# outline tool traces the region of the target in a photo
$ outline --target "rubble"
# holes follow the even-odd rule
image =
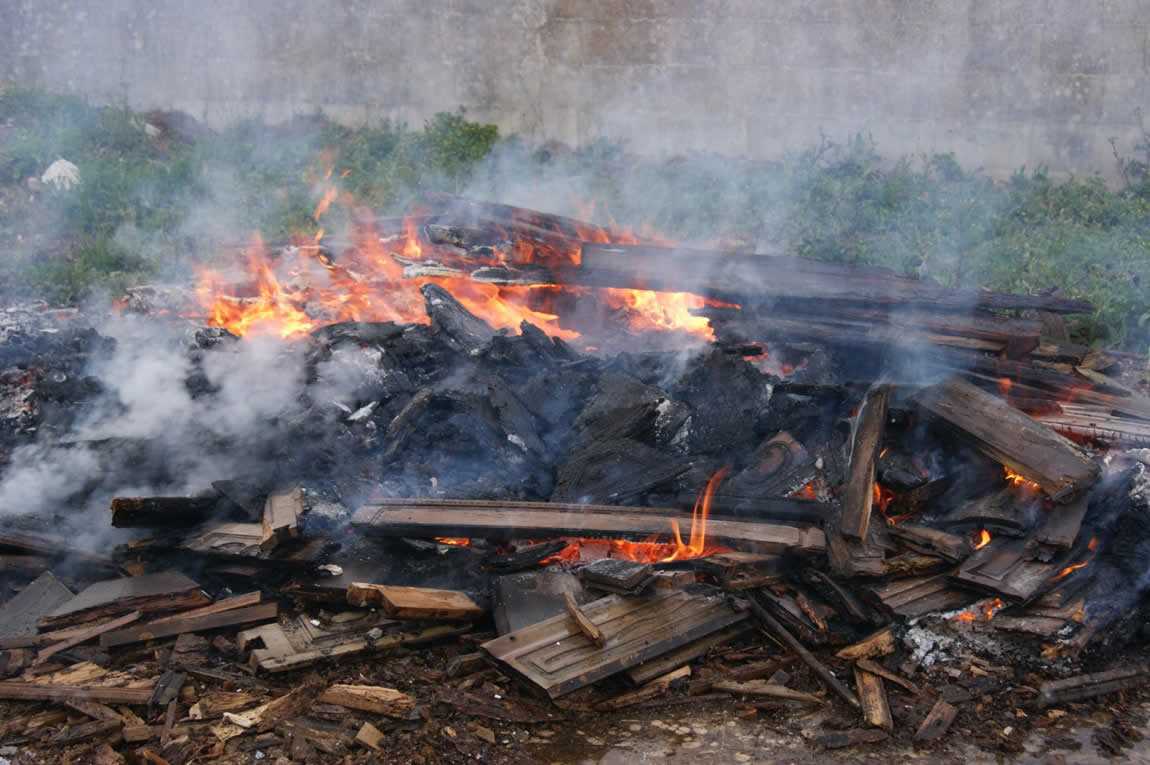
[[[194,446],[265,450],[266,475],[219,476],[190,496],[158,493],[177,480],[129,481],[165,461],[129,439],[108,441],[107,475],[129,490],[105,500],[98,553],[67,539],[15,528],[0,530],[0,697],[9,707],[0,742],[51,752],[106,752],[158,763],[250,754],[310,761],[441,748],[459,762],[505,751],[516,727],[703,704],[775,720],[816,710],[812,742],[825,748],[906,743],[932,751],[1004,710],[1012,730],[1035,712],[1143,693],[1146,673],[1141,661],[1116,670],[1108,661],[1143,636],[1150,510],[1144,454],[1122,452],[1150,412],[1150,398],[1117,380],[1121,365],[1046,339],[1028,310],[1074,312],[1087,307],[1060,297],[961,293],[872,269],[617,242],[618,231],[531,211],[433,195],[418,234],[426,254],[403,265],[445,281],[420,284],[426,323],[339,321],[316,327],[288,342],[307,370],[298,408],[275,423],[270,443]],[[525,322],[516,334],[476,316],[456,279],[471,284],[692,288],[705,294],[713,341],[685,354],[648,350],[628,332],[626,353],[594,355]],[[21,317],[10,335],[33,338],[16,347],[0,342],[5,454],[32,443],[52,394],[62,424],[94,393],[85,385],[53,394],[49,368],[77,375],[107,344],[67,316],[68,337]],[[217,328],[188,330],[189,370],[239,340]],[[353,376],[338,401],[319,400],[317,379]],[[911,352],[932,374],[922,377],[890,359]],[[135,291],[132,311],[156,311],[153,292]],[[1084,406],[1106,415],[1083,437]],[[507,260],[508,242],[538,259]]]

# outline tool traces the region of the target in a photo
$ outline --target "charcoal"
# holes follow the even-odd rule
[[[557,466],[555,490],[551,497],[553,501],[587,502],[613,504],[635,504],[644,494],[669,484],[677,477],[691,468],[691,462],[655,449],[633,439],[619,439],[593,443],[572,452]]]
[[[720,352],[711,352],[694,359],[686,372],[669,391],[674,397],[690,406],[692,412],[687,441],[690,453],[707,454],[751,449],[762,419],[767,414],[770,398],[770,388],[767,378],[750,363],[740,358],[732,358]]]
[[[463,353],[475,353],[485,346],[495,335],[495,331],[486,323],[469,312],[446,290],[436,285],[429,284],[422,287],[421,291],[425,298],[427,314],[431,319],[433,330],[444,338],[448,345]]]

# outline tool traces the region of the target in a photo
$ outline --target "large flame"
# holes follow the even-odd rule
[[[503,267],[522,276],[524,266],[543,266],[558,272],[580,264],[580,241],[603,243],[635,243],[641,240],[630,231],[588,225],[575,227],[579,239],[547,238],[540,240],[508,235],[512,245],[484,256],[483,262],[424,240],[419,219],[408,215],[400,232],[382,239],[371,215],[355,208],[355,201],[333,182],[330,163],[317,186],[318,199],[313,215],[317,231],[299,236],[285,254],[272,254],[257,236],[244,253],[244,261],[231,274],[209,269],[200,274],[197,295],[209,323],[240,335],[259,333],[295,337],[327,324],[345,321],[428,322],[420,289],[427,282],[442,285],[467,309],[497,329],[517,330],[524,320],[536,325],[552,336],[574,341],[581,332],[560,324],[560,305],[593,295],[607,314],[633,331],[680,331],[709,339],[712,333],[707,319],[691,314],[709,303],[697,294],[525,284],[506,285],[474,280],[458,265]],[[319,243],[324,233],[320,220],[336,205],[352,210],[353,225],[349,245],[333,263]]]

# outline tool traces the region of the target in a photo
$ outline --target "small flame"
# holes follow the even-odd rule
[[[1013,487],[1023,488],[1034,491],[1040,491],[1040,485],[1005,466],[1003,468],[1005,480]]]
[[[966,623],[972,623],[976,621],[990,621],[998,611],[1005,607],[1004,601],[999,598],[994,598],[993,600],[985,601],[975,604],[950,617],[954,621]]]
[[[992,535],[988,530],[984,528],[977,533],[977,537],[974,541],[974,549],[979,550],[987,546],[992,541]]]
[[[815,500],[819,499],[815,481],[811,481],[792,495],[795,497],[804,499]]]
[[[1054,581],[1058,581],[1068,576],[1074,572],[1087,567],[1093,558],[1098,546],[1098,541],[1097,537],[1093,537],[1088,541],[1087,549],[1091,554],[1082,561],[1069,565],[1064,568],[1054,577]]]
[[[468,547],[472,544],[470,538],[437,537],[436,537],[434,541],[441,545],[457,547]]]
[[[1004,377],[999,379],[997,384],[1000,394],[1004,397],[1008,397],[1013,386],[1013,381],[1009,378]]]

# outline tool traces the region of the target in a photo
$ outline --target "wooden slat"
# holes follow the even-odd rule
[[[720,594],[689,594],[683,591],[662,591],[651,597],[639,599],[626,599],[613,595],[582,606],[583,610],[602,632],[608,642],[604,648],[598,648],[572,624],[570,618],[564,613],[483,644],[480,648],[502,668],[536,685],[554,699],[611,675],[642,663],[746,619],[746,613],[734,611]]]
[[[204,607],[151,620],[147,626],[154,626],[176,621],[213,615],[240,608],[258,605],[262,599],[262,592],[255,591],[220,600]]]
[[[890,386],[879,386],[868,393],[861,406],[852,437],[851,457],[847,480],[843,495],[843,504],[839,527],[840,533],[858,540],[866,540],[869,527],[873,502],[877,459],[885,426]]]
[[[468,621],[480,618],[486,611],[463,592],[448,590],[362,583],[353,583],[348,587],[347,598],[349,604],[361,607],[379,607],[390,617],[398,619],[442,620]]]
[[[67,639],[47,646],[38,653],[33,666],[42,664],[57,653],[68,649],[122,627],[138,620],[142,614],[138,611],[134,611],[124,616],[89,626],[77,632]]]
[[[0,699],[32,701],[56,701],[68,699],[90,700],[111,704],[146,705],[152,696],[152,688],[128,688],[90,687],[59,685],[47,685],[17,682],[0,682]]]
[[[893,721],[890,710],[883,679],[877,675],[864,670],[857,666],[854,669],[857,690],[862,707],[864,718],[869,725],[888,731],[893,730]]]
[[[278,606],[275,602],[245,608],[233,609],[222,612],[165,621],[161,623],[151,623],[128,629],[102,635],[100,639],[101,647],[108,648],[183,634],[251,624],[276,619],[278,612]]]
[[[982,452],[1042,487],[1045,492],[1057,500],[1065,500],[1094,484],[1101,475],[1100,467],[1071,442],[1002,400],[958,378],[954,378],[923,391],[915,400],[918,406],[970,441]]]
[[[645,538],[659,534],[670,534],[670,519],[678,520],[682,528],[689,528],[691,518],[670,510],[664,515],[629,512],[631,508],[614,508],[612,512],[586,512],[561,506],[553,510],[519,508],[515,502],[494,503],[496,507],[437,506],[433,503],[410,502],[406,507],[393,503],[383,506],[367,505],[355,513],[351,523],[365,533],[378,536],[431,537],[456,536],[486,538],[549,538],[559,536]],[[710,519],[707,524],[708,539],[745,543],[770,551],[821,552],[826,545],[822,530],[774,524]]]

